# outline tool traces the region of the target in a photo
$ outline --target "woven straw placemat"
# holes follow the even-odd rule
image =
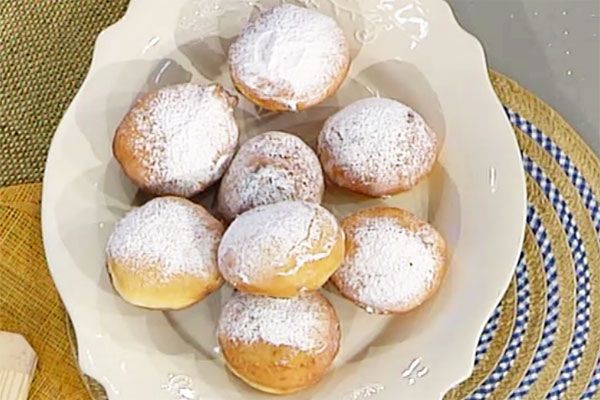
[[[562,398],[570,400],[595,398],[600,384],[600,245],[598,239],[600,231],[600,162],[556,112],[508,78],[492,72],[492,81],[513,125],[522,153],[528,191],[528,216],[523,253],[510,287],[482,333],[472,376],[446,395],[446,399]],[[79,84],[89,63],[94,35],[121,15],[127,0],[103,1],[3,1],[0,5],[0,41],[3,52],[0,61],[0,78],[3,89],[0,96],[0,185],[40,181],[48,145],[57,123]],[[32,183],[0,188],[0,329],[23,333],[40,357],[30,399],[103,399],[102,389],[92,381],[82,378],[78,370],[68,320],[45,265],[40,234],[40,183]]]
[[[119,19],[127,8],[128,0],[0,0],[0,187],[20,183],[41,181],[47,152],[53,132],[71,99],[76,93],[89,66],[96,36],[105,28]]]

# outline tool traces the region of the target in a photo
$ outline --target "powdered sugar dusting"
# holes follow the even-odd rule
[[[232,72],[247,86],[265,97],[272,98],[289,105],[290,109],[295,110],[297,103],[308,101],[323,94],[342,71],[348,62],[348,47],[343,33],[335,20],[314,10],[287,4],[273,8],[263,13],[247,25],[230,49],[229,55]]]
[[[269,205],[257,207],[241,215],[235,219],[223,236],[219,250],[219,265],[221,272],[228,281],[249,281],[260,280],[267,274],[289,274],[289,259],[295,259],[296,263],[293,269],[302,267],[305,263],[318,260],[329,255],[338,237],[339,226],[335,217],[320,205],[303,201],[285,201]],[[322,246],[322,253],[312,254],[316,245]]]
[[[222,311],[217,330],[217,334],[230,340],[251,344],[261,341],[277,346],[288,346],[303,351],[319,350],[325,347],[331,321],[325,301],[314,293],[304,293],[295,298],[287,299],[253,295],[237,292],[225,306]]]
[[[421,228],[417,233],[401,226],[395,219],[387,217],[373,217],[362,220],[360,224],[345,232],[355,244],[354,252],[347,254],[342,266],[335,274],[335,279],[344,284],[360,303],[381,310],[402,308],[421,301],[432,286],[438,273],[441,255],[435,248],[435,233],[427,226]]]
[[[394,185],[400,183],[410,186],[414,185],[430,168],[436,156],[437,139],[429,129],[421,116],[409,107],[392,99],[380,98],[366,98],[353,103],[329,118],[320,134],[319,141],[319,151],[329,151],[334,162],[349,173],[353,178],[363,183],[386,184]]]
[[[295,196],[294,176],[292,171],[270,165],[259,168],[256,172],[246,176],[247,185],[240,186],[239,189],[240,200],[243,208],[248,209],[253,207],[255,202],[258,205],[264,205],[286,200],[293,200]]]
[[[268,132],[253,138],[244,144],[236,155],[221,184],[219,196],[219,207],[221,211],[228,219],[232,219],[239,214],[255,207],[287,200],[304,200],[317,203],[321,201],[324,188],[324,182],[320,164],[314,152],[299,138],[293,135],[281,132]]]
[[[171,277],[182,274],[187,274],[200,277],[206,277],[214,274],[217,270],[216,254],[223,228],[221,224],[198,206],[194,205],[186,200],[168,197],[154,199],[142,206],[133,210],[117,223],[107,243],[106,252],[108,257],[135,271],[150,268],[160,268],[157,278],[161,280],[167,280]]]
[[[191,83],[172,86],[159,90],[146,106],[137,110],[134,116],[136,127],[140,134],[134,144],[135,148],[145,154],[144,165],[149,172],[147,179],[155,192],[174,194],[188,197],[202,190],[219,178],[231,159],[238,139],[238,129],[233,117],[232,107],[222,88],[216,85],[206,86]]]

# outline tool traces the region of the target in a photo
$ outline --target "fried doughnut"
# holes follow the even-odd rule
[[[362,210],[344,219],[342,224],[346,237],[346,253],[343,264],[334,274],[331,280],[344,296],[369,312],[384,313],[400,313],[409,311],[420,305],[434,294],[439,287],[446,270],[446,244],[440,234],[430,225],[406,211],[396,208],[385,208],[381,207]]]
[[[191,83],[186,83],[163,88],[145,95],[140,98],[122,121],[116,132],[113,143],[113,153],[125,173],[134,183],[145,191],[158,195],[174,195],[184,197],[192,197],[205,189],[221,177],[233,156],[237,145],[239,133],[233,114],[233,107],[238,101],[217,84],[207,86]]]
[[[320,203],[324,192],[324,180],[319,160],[311,148],[295,135],[282,132],[266,132],[255,137],[242,145],[224,176],[222,180],[218,195],[218,209],[220,213],[226,220],[231,221],[238,215],[255,207],[287,200],[303,200],[311,202]]]
[[[231,77],[237,89],[252,102],[266,109],[276,111],[300,111],[321,102],[335,92],[346,76],[350,64],[349,47],[343,32],[335,20],[314,10],[288,4],[284,4],[265,11],[247,25],[229,49],[229,61]]]
[[[427,125],[421,116],[409,107],[395,100],[382,98],[367,98],[354,102],[335,114],[327,120],[318,138],[318,153],[325,173],[331,181],[339,186],[370,196],[379,197],[409,190],[431,171],[437,157],[437,136]]]
[[[182,198],[163,197],[154,199],[144,205],[129,212],[123,219],[118,222],[108,240],[106,248],[107,266],[114,288],[125,301],[137,306],[153,309],[180,309],[192,305],[220,287],[223,282],[217,267],[217,249],[225,227],[202,207]]]
[[[321,287],[339,266],[344,255],[344,239],[343,232],[336,219],[329,211],[317,204],[303,201],[286,201],[255,208],[239,216],[226,230],[218,250],[218,261],[219,269],[224,278],[238,290],[255,294],[277,297],[292,297],[303,291],[315,290]]]
[[[257,296],[236,292],[223,309],[217,328],[217,337],[228,368],[235,375],[249,385],[264,392],[275,394],[283,394],[295,392],[313,385],[324,376],[337,354],[341,335],[338,318],[331,304],[318,292],[303,293],[298,297],[286,299]]]

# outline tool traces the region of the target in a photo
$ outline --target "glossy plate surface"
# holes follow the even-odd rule
[[[484,55],[478,42],[459,27],[446,3],[439,0],[304,0],[297,3],[333,16],[339,21],[351,43],[353,60],[349,76],[337,95],[307,112],[278,114],[265,112],[242,100],[236,114],[244,139],[257,133],[277,129],[296,133],[312,144],[325,118],[357,98],[378,95],[397,98],[419,111],[440,136],[442,148],[438,164],[430,177],[409,193],[383,200],[373,200],[329,189],[324,203],[340,216],[366,206],[384,203],[405,207],[431,222],[447,239],[450,250],[449,274],[437,296],[416,311],[399,317],[369,315],[326,289],[341,319],[343,342],[333,370],[318,386],[288,398],[301,399],[439,399],[447,389],[469,375],[479,334],[488,316],[505,291],[514,270],[523,235],[525,200],[524,177],[514,136],[488,79]],[[230,290],[225,288],[194,307],[180,312],[152,312],[128,306],[113,292],[104,265],[104,246],[115,221],[145,200],[121,172],[111,153],[112,132],[140,92],[181,81],[219,82],[231,88],[225,57],[227,46],[246,21],[259,10],[275,5],[277,0],[133,0],[124,18],[99,36],[89,74],[63,119],[51,145],[44,182],[42,215],[44,243],[50,270],[73,322],[78,340],[79,360],[82,370],[103,384],[111,400],[122,399],[260,399],[269,397],[250,389],[226,372],[214,338],[215,322]],[[211,191],[200,200],[211,203]]]

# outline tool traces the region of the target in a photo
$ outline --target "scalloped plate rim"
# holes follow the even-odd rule
[[[109,36],[126,31],[130,20],[137,15],[135,13],[141,3],[153,1],[157,3],[162,0],[131,0],[124,15],[118,21],[106,28],[99,34],[95,43],[92,59],[87,73],[78,92],[67,109],[56,130],[55,136],[52,140],[46,163],[46,168],[50,167],[55,156],[58,134],[63,128],[65,117],[71,113],[84,87],[92,77],[97,68],[100,61],[98,55],[103,49],[109,46]],[[56,258],[54,252],[49,246],[52,241],[50,233],[47,229],[51,215],[46,199],[50,194],[48,176],[45,172],[43,181],[42,198],[42,230],[44,247],[48,263],[49,270],[57,288],[61,287],[58,267],[54,267]],[[82,372],[101,382],[105,377],[96,369],[90,365],[83,352],[89,345],[83,332],[86,328],[72,317],[73,327],[77,339],[78,359]],[[463,356],[464,364],[460,371],[454,371],[456,378],[453,382],[446,382],[447,389],[460,382],[471,374],[474,368],[473,361],[479,336],[488,319],[480,321],[481,328],[468,351],[468,358]],[[488,65],[483,47],[477,38],[462,27],[455,17],[449,4],[442,0],[427,0],[431,1],[438,1],[446,7],[451,15],[450,22],[471,41],[478,46],[484,65]],[[523,171],[518,189],[523,193],[522,212],[522,226],[525,226],[526,203],[525,198],[525,176]],[[65,300],[62,290],[58,289],[59,294],[69,314],[78,314],[74,311],[76,304],[70,300]],[[503,284],[503,289],[497,297],[495,304],[488,311],[488,315],[492,312],[495,306],[501,299],[505,290],[508,286],[512,276],[512,272]],[[491,81],[487,79],[489,90],[496,99],[500,110],[502,105],[493,91]],[[518,251],[514,256],[513,272],[519,255]],[[516,138],[513,137],[515,151],[519,152]],[[523,241],[524,229],[519,241]],[[507,119],[506,124],[510,126]]]

